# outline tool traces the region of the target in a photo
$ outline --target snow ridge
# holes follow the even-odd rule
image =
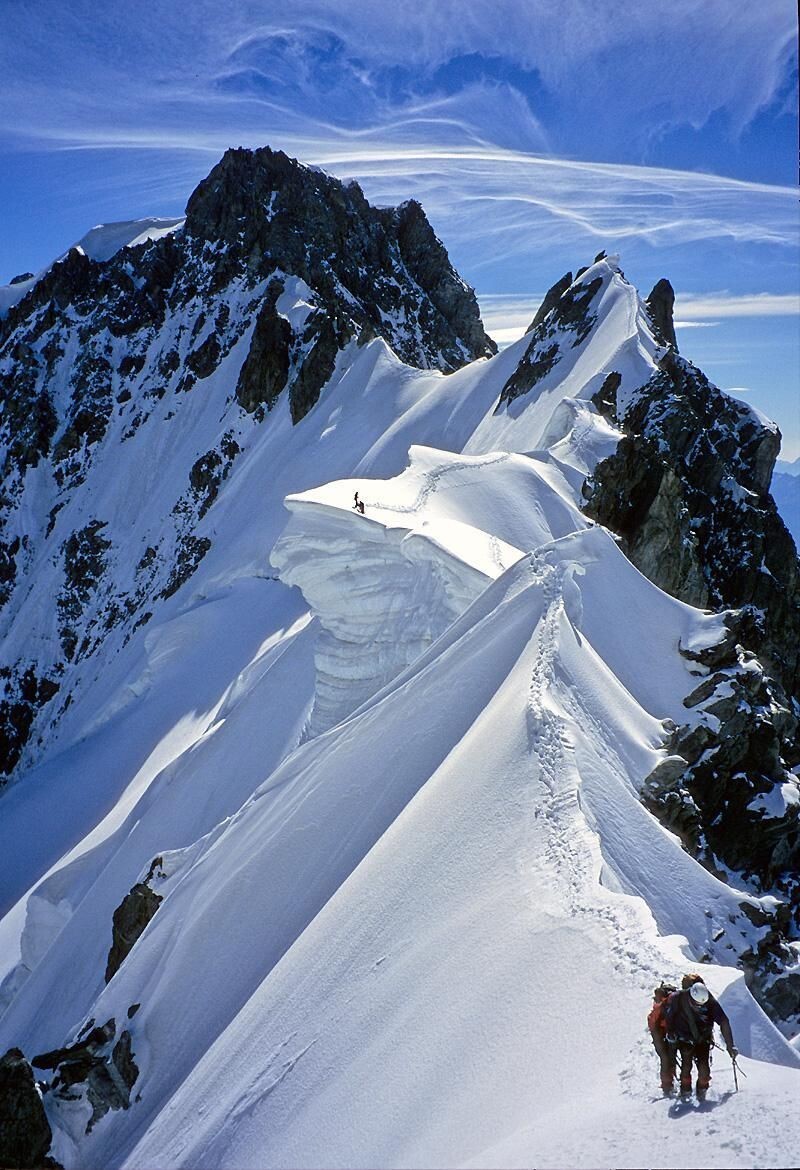
[[[41,544],[5,552],[41,580],[14,600],[19,646],[38,628],[51,649],[60,633],[42,620],[44,591],[61,596],[65,563],[80,567],[61,603],[76,637],[74,667],[57,730],[25,749],[40,763],[3,796],[0,1049],[21,1044],[27,1056],[70,1044],[107,1020],[117,1044],[124,1029],[136,1073],[128,1108],[112,1108],[87,1132],[92,1097],[86,1081],[50,1086],[44,1105],[55,1134],[52,1154],[69,1170],[87,1166],[539,1165],[664,1164],[750,1165],[754,1132],[769,1166],[794,1156],[785,1121],[796,1100],[800,1058],[749,995],[737,963],[773,933],[777,900],[705,870],[641,803],[648,777],[665,764],[669,728],[708,729],[713,715],[685,698],[713,678],[707,659],[731,636],[724,619],[662,593],[580,509],[585,479],[621,442],[615,410],[633,408],[667,352],[613,256],[564,283],[562,299],[514,346],[448,374],[403,364],[384,339],[337,330],[359,300],[342,279],[314,284],[320,243],[300,235],[275,176],[285,172],[309,200],[335,183],[270,152],[235,152],[194,198],[187,223],[99,263],[76,251],[38,284],[74,281],[84,310],[117,279],[141,311],[159,287],[172,311],[125,340],[113,313],[79,354],[70,301],[58,332],[31,341],[31,366],[14,370],[40,404],[48,342],[66,342],[51,392],[62,461],[38,446],[18,461],[16,531],[34,516]],[[730,1114],[726,1147],[703,1115],[681,1128],[651,1096],[657,1073],[642,1024],[653,984],[699,965],[732,1019],[753,1104]],[[142,884],[162,899],[109,983],[103,984],[115,910]],[[248,257],[284,230],[299,265],[231,275],[228,242],[247,232]],[[428,231],[411,205],[375,216],[412,240],[403,264],[424,283]],[[71,365],[89,353],[97,364],[90,387],[102,434],[78,426]],[[389,335],[422,346],[432,303],[407,314],[401,305]],[[263,215],[240,225],[241,169],[256,167]],[[109,596],[131,602],[119,625],[100,630]],[[712,1108],[726,1100],[725,1068],[718,1066]],[[370,219],[353,188],[347,206]],[[37,329],[46,311],[30,301]],[[448,353],[464,356],[463,334]]]

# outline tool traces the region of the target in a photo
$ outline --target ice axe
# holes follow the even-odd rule
[[[742,1076],[746,1078],[746,1073],[738,1067],[737,1060],[738,1052],[735,1048],[727,1050],[731,1058],[735,1088],[736,1093],[739,1091],[738,1080],[738,1073],[741,1073]],[[721,1049],[721,1046],[714,1041],[711,1042],[714,1048]]]
[[[734,1049],[731,1054],[731,1058],[734,1078],[735,1090],[737,1092],[739,1091],[738,1080],[738,1072],[741,1072],[742,1076],[746,1078],[746,1075],[743,1070],[740,1070],[737,1064],[737,1059],[738,1052]]]

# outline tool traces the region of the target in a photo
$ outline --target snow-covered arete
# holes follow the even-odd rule
[[[800,1058],[747,993],[735,957],[759,932],[741,908],[758,902],[703,870],[640,804],[640,785],[664,756],[665,720],[692,720],[682,701],[708,671],[679,650],[714,646],[726,633],[721,619],[671,599],[632,567],[608,531],[586,519],[579,506],[582,481],[620,437],[591,403],[609,373],[619,374],[618,402],[652,376],[660,352],[637,296],[612,259],[600,259],[580,280],[597,284],[590,335],[564,334],[559,359],[524,396],[501,397],[527,350],[526,338],[448,376],[404,366],[381,339],[346,347],[316,406],[294,427],[284,400],[256,427],[231,398],[251,334],[243,333],[202,388],[158,404],[129,441],[110,447],[53,523],[69,531],[102,514],[116,583],[129,581],[121,550],[134,531],[144,556],[197,459],[228,435],[241,450],[194,531],[212,544],[191,578],[162,600],[149,623],[77,666],[75,694],[40,765],[3,798],[0,844],[9,863],[0,944],[5,969],[0,1044],[33,1054],[71,1041],[90,1018],[129,1029],[138,1072],[130,1109],[108,1112],[87,1135],[88,1101],[45,1101],[56,1136],[52,1153],[65,1167],[464,1166],[554,1165],[773,1166],[791,1163],[797,1143],[787,1129],[800,1083]],[[715,1111],[678,1121],[652,1096],[657,1074],[643,1020],[653,985],[699,963],[731,1017],[748,1085],[735,1101],[724,1062],[715,1067]],[[160,857],[159,909],[109,984],[102,985],[114,909]],[[299,328],[307,318],[308,288],[287,284],[276,311]],[[44,470],[31,472],[30,514],[42,525],[54,498]],[[33,594],[17,609],[20,639],[37,627]],[[43,555],[42,582],[56,580]]]

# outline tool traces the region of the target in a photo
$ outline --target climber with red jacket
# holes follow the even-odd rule
[[[655,1049],[660,1061],[660,1074],[662,1091],[667,1095],[672,1092],[676,1065],[676,1052],[674,1046],[669,1045],[666,1038],[667,1030],[665,1015],[665,1009],[670,996],[678,990],[673,985],[662,983],[655,989],[653,1005],[647,1019],[648,1026]]]
[[[682,982],[682,990],[669,996],[663,1009],[667,1046],[680,1058],[680,1095],[689,1095],[692,1090],[692,1066],[694,1061],[697,1066],[696,1093],[698,1100],[704,1100],[710,1083],[710,1052],[713,1041],[714,1024],[718,1024],[729,1055],[734,1061],[737,1054],[728,1017],[712,995],[699,975],[689,975]],[[662,1088],[665,1084],[663,1073],[664,1065],[662,1060]]]

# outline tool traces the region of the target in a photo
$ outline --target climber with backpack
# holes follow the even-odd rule
[[[701,1101],[705,1099],[711,1078],[710,1069],[714,1024],[718,1025],[728,1052],[734,1062],[737,1055],[729,1019],[717,1001],[711,994],[700,975],[686,975],[682,982],[682,989],[671,994],[664,1004],[663,1017],[666,1029],[666,1041],[673,1054],[673,1070],[676,1056],[680,1062],[680,1092],[682,1096],[690,1096],[692,1089],[692,1062],[697,1064],[696,1096]],[[665,1084],[662,1070],[662,1089]]]
[[[662,1091],[667,1095],[672,1092],[676,1065],[676,1055],[675,1048],[667,1043],[667,1028],[665,1016],[665,1009],[670,996],[678,991],[675,986],[662,982],[653,992],[653,1005],[647,1019],[648,1026],[653,1044],[660,1061],[660,1074]]]

